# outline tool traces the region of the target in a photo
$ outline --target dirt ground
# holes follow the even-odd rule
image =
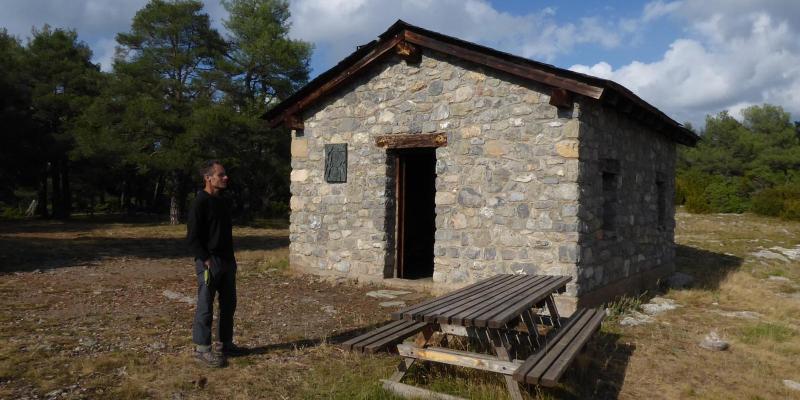
[[[391,355],[361,356],[342,351],[334,345],[386,320],[389,309],[365,293],[380,288],[295,274],[288,270],[288,230],[279,224],[235,228],[238,263],[238,304],[235,323],[236,341],[249,349],[248,355],[231,359],[228,368],[212,370],[196,363],[191,356],[191,325],[195,287],[193,269],[184,244],[185,226],[170,226],[148,221],[119,221],[96,218],[63,223],[48,221],[0,221],[0,399],[152,398],[377,399],[394,398],[380,388],[379,379],[388,377],[399,359]],[[782,384],[782,380],[800,381],[800,296],[800,262],[751,256],[754,252],[776,246],[789,248],[800,243],[800,224],[747,216],[695,216],[680,214],[677,234],[679,269],[696,276],[695,287],[660,294],[675,300],[681,307],[657,317],[654,323],[631,327],[619,326],[620,316],[612,316],[589,346],[588,361],[566,375],[562,386],[555,390],[530,389],[531,398],[800,398],[800,393]],[[491,375],[444,368],[422,368],[410,378],[419,384],[465,397],[491,399],[505,397],[502,381]],[[732,344],[728,351],[711,352],[696,345],[713,328]],[[649,294],[609,305],[626,315],[654,294]],[[756,320],[725,317],[724,313],[745,310],[760,315]],[[426,293],[411,293],[398,298],[412,304],[428,297]]]

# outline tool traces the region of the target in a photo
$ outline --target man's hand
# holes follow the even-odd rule
[[[212,261],[210,257],[209,259],[205,260],[204,263],[206,269],[210,269],[211,267]]]

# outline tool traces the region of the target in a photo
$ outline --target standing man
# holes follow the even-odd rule
[[[204,163],[199,172],[204,181],[204,189],[198,193],[191,205],[188,219],[187,238],[195,260],[195,269],[198,286],[198,293],[196,313],[194,318],[192,337],[196,347],[194,354],[198,360],[212,367],[222,367],[225,363],[225,356],[242,350],[233,344],[233,319],[236,306],[236,285],[235,278],[237,266],[234,256],[232,238],[231,207],[229,200],[221,196],[221,192],[226,189],[229,179],[222,164],[214,159]],[[217,351],[213,351],[211,337],[214,297],[218,292],[219,312],[217,336]]]

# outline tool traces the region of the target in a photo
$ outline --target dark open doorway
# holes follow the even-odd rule
[[[397,224],[396,241],[396,278],[415,279],[433,277],[433,253],[435,226],[435,148],[415,148],[396,150],[395,159],[395,188],[397,209],[396,220]]]

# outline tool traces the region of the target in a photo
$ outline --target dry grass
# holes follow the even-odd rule
[[[151,222],[81,221],[67,223],[23,222],[0,223],[0,295],[4,300],[0,313],[0,398],[66,398],[253,399],[377,399],[394,398],[380,388],[379,379],[389,377],[398,359],[389,355],[363,356],[342,351],[334,343],[385,319],[386,311],[364,295],[370,288],[293,275],[288,270],[287,230],[280,224],[236,228],[240,304],[236,322],[238,341],[254,350],[252,355],[232,359],[228,368],[209,371],[191,360],[189,332],[193,306],[165,299],[160,293],[165,289],[191,295],[194,289],[191,267],[183,245],[184,226],[172,227]],[[800,381],[800,295],[800,264],[754,257],[752,253],[763,248],[796,246],[800,241],[800,224],[746,215],[690,215],[679,213],[677,233],[679,269],[698,278],[695,288],[664,293],[682,306],[658,316],[654,324],[621,328],[613,317],[593,339],[587,353],[563,379],[563,385],[553,390],[531,388],[529,397],[540,399],[569,398],[640,398],[767,399],[800,398],[781,383],[785,379]],[[506,398],[505,386],[496,375],[451,367],[412,368],[411,382],[444,392],[476,399]],[[732,344],[729,351],[713,352],[699,348],[697,344],[712,328]],[[611,305],[617,315],[639,306],[647,297],[623,299]],[[735,310],[759,313],[757,320],[722,315]],[[332,307],[337,312],[328,314],[322,307]],[[767,279],[777,275],[790,281]]]

